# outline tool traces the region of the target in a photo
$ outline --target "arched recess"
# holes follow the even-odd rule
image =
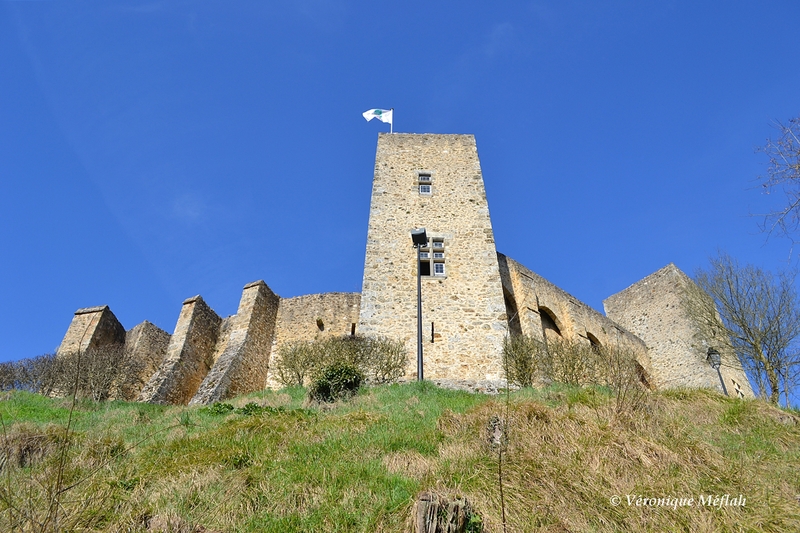
[[[504,287],[503,289],[504,299],[508,321],[509,332],[511,336],[522,335],[520,319],[517,306],[514,297]]]
[[[562,336],[561,329],[559,322],[554,313],[546,307],[540,306],[539,311],[544,336],[546,340],[561,340]]]
[[[599,353],[602,349],[602,345],[595,335],[587,331],[586,334],[588,340],[589,340],[591,348],[595,353]]]
[[[634,360],[634,365],[639,379],[643,386],[648,389],[652,389],[653,388],[650,382],[649,376],[644,368],[638,361]]]

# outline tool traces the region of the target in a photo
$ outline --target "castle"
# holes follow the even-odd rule
[[[326,293],[280,299],[262,280],[245,285],[236,315],[222,319],[198,295],[184,301],[172,336],[147,321],[126,331],[107,306],[80,309],[76,312],[58,351],[58,356],[108,345],[121,346],[141,363],[125,389],[125,399],[159,403],[204,404],[277,385],[270,366],[284,344],[329,335],[379,335],[405,340],[410,355],[405,379],[416,379],[417,309],[417,252],[422,280],[422,313],[424,337],[424,378],[480,390],[503,384],[502,347],[506,335],[523,334],[542,339],[568,338],[592,346],[622,346],[634,353],[649,386],[659,389],[683,386],[722,389],[717,372],[706,361],[706,349],[714,346],[723,354],[720,374],[730,395],[754,396],[741,364],[724,339],[704,339],[683,309],[684,287],[693,282],[672,263],[604,301],[605,316],[508,257],[497,252],[475,139],[473,135],[379,134],[375,165],[363,278],[362,293]],[[412,245],[411,230],[425,226],[429,242],[417,250]]]

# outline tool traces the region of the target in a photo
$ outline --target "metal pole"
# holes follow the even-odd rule
[[[717,370],[720,381],[723,391],[726,396],[728,396],[728,392],[725,385],[724,380],[721,374],[720,368],[718,365],[716,369]]]
[[[417,256],[417,304],[418,308],[417,333],[417,381],[424,381],[423,364],[423,353],[422,330],[422,318],[421,295],[421,271],[420,248],[418,244],[415,248]]]
[[[724,393],[727,397],[728,394],[720,369],[722,363],[720,354],[717,350],[710,346],[707,351],[707,360],[713,368],[717,371],[718,375]]]

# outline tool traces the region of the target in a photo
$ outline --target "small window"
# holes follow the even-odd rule
[[[429,239],[426,245],[420,247],[419,255],[420,267],[420,276],[434,276],[445,277],[445,262],[444,239],[441,237],[434,237]]]
[[[431,274],[430,265],[432,264],[428,261],[424,261],[420,262],[420,276],[430,276]]]
[[[417,181],[419,193],[421,195],[432,195],[432,177],[430,172],[417,172]]]

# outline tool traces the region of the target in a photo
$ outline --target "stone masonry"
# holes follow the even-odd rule
[[[266,380],[272,341],[279,299],[262,280],[245,286],[237,314],[230,318],[230,322],[219,344],[224,345],[220,355],[214,360],[212,369],[206,376],[189,404],[205,404],[223,400],[233,396],[263,389]]]
[[[515,261],[498,253],[501,275],[512,329],[517,328],[518,332],[541,340],[546,337],[549,341],[566,338],[582,342],[587,345],[619,347],[626,348],[635,355],[644,375],[649,378],[653,371],[647,347],[644,341],[618,324]]]
[[[105,305],[80,309],[75,312],[71,323],[57,351],[57,356],[61,357],[67,355],[85,351],[107,345],[124,344],[126,334],[125,330],[108,306]]]
[[[728,340],[702,338],[697,328],[687,315],[684,307],[685,287],[694,282],[672,263],[604,301],[604,307],[607,315],[642,339],[648,347],[652,364],[654,383],[658,388],[689,387],[722,389],[718,374],[706,361],[707,349],[712,346],[719,351],[722,357],[722,366],[720,370],[729,394],[744,397],[753,397],[753,392],[739,360],[731,350]]]
[[[169,334],[148,321],[144,321],[126,332],[125,343],[126,358],[133,363],[129,365],[132,371],[121,385],[121,399],[132,401],[136,400],[151,376],[158,370],[165,359],[170,340]]]
[[[279,384],[270,372],[283,346],[299,341],[311,341],[333,335],[377,335],[403,340],[409,353],[405,379],[416,379],[417,286],[417,252],[411,243],[411,230],[426,227],[429,244],[421,250],[423,342],[425,378],[443,385],[491,392],[504,384],[501,361],[503,340],[508,335],[524,334],[547,340],[566,338],[593,345],[623,347],[635,353],[643,378],[654,388],[691,387],[721,388],[719,378],[705,360],[707,347],[715,347],[723,356],[722,375],[730,395],[753,397],[753,391],[727,339],[703,339],[683,308],[684,288],[693,281],[671,264],[604,301],[606,317],[512,259],[497,253],[475,138],[471,135],[379,134],[377,147],[361,293],[326,293],[280,299],[262,280],[245,285],[236,315],[221,319],[199,295],[185,300],[172,336],[146,321],[127,332],[107,306],[78,309],[57,352],[58,356],[108,345],[124,345],[125,353],[136,363],[119,390],[125,399],[172,404],[205,404]]]
[[[166,357],[162,365],[144,387],[138,399],[140,401],[154,403],[187,404],[197,391],[201,383],[213,365],[214,361],[214,352],[223,320],[206,304],[200,295],[184,300],[176,327],[169,344]]]
[[[409,232],[424,226],[432,242],[440,238],[444,270],[439,276],[432,269],[422,282],[425,377],[431,379],[502,380],[501,356],[503,340],[507,333],[507,318],[492,227],[475,140],[472,135],[380,134],[378,141],[369,222],[361,301],[359,330],[366,335],[380,334],[405,341],[409,354],[408,377],[416,376],[417,286],[417,261]],[[430,194],[421,192],[421,186],[430,184]],[[437,252],[433,245],[428,253]]]
[[[352,335],[356,333],[360,304],[360,293],[324,293],[281,299],[271,349],[271,361],[277,360],[282,347],[300,341],[314,340],[332,336]],[[267,380],[267,385],[271,387],[280,387],[279,383],[271,373]]]

